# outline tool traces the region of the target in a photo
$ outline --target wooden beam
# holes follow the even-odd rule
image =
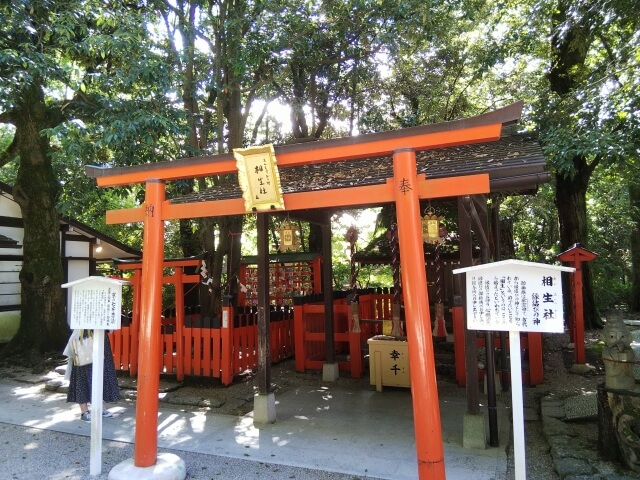
[[[110,210],[106,211],[106,224],[122,224],[140,222],[144,221],[144,207],[137,207],[137,208],[114,210]]]
[[[490,180],[488,174],[476,174],[472,175],[433,179],[426,179],[424,175],[418,175],[418,195],[420,199],[431,199],[490,193]]]
[[[144,355],[140,356],[139,363],[134,454],[134,463],[136,467],[150,467],[156,464],[158,437],[158,394],[161,351],[160,350],[160,326],[163,276],[162,267],[164,256],[164,223],[162,219],[162,202],[165,197],[165,181],[147,181],[145,200],[145,217],[143,239],[142,275],[144,279],[144,287],[141,297],[141,310],[139,340]]]
[[[410,148],[417,151],[436,148],[499,140],[503,123],[493,124],[433,132],[412,134],[408,133],[400,134],[396,131],[394,135],[373,134],[347,138],[340,141],[323,141],[310,143],[308,148],[299,151],[288,146],[279,147],[275,149],[278,166],[284,167],[341,161],[353,159],[387,155],[400,148]],[[171,180],[228,174],[237,172],[236,162],[230,154],[213,157],[201,157],[170,162],[161,162],[139,166],[108,169],[92,166],[85,167],[87,175],[96,179],[99,187],[107,187],[127,185],[144,182],[151,179]]]
[[[464,334],[465,338],[465,365],[466,379],[467,413],[473,415],[477,415],[480,413],[478,380],[479,382],[477,355],[476,331],[465,328]],[[460,240],[459,250],[460,254],[460,264],[462,268],[473,265],[472,241],[471,224],[464,206],[462,198],[458,198],[458,233]],[[465,319],[468,315],[467,308],[467,294],[465,286],[465,279],[466,274],[463,273],[460,277],[462,303]]]
[[[269,213],[262,213],[257,215],[257,223],[258,289],[258,393],[261,395],[267,395],[271,390],[271,381],[270,377],[271,369],[270,340],[270,306],[269,287],[270,283],[269,260]]]
[[[284,194],[285,211],[291,211],[326,208],[364,206],[373,201],[378,204],[394,202],[393,182],[389,180],[383,184],[307,192]],[[488,173],[464,176],[434,179],[425,179],[424,175],[418,175],[417,186],[419,199],[440,198],[489,193],[489,178]],[[168,220],[242,214],[247,213],[242,198],[171,204],[168,200],[162,205],[163,219]],[[115,224],[139,222],[144,221],[144,210],[140,208],[107,211],[106,224]]]
[[[326,224],[322,226],[322,251],[323,255],[322,270],[323,297],[324,303],[324,318],[325,340],[325,364],[330,365],[336,363],[334,333],[335,335],[333,304],[333,299],[332,258],[332,238],[330,221]]]

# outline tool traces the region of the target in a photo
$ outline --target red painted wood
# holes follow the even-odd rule
[[[222,307],[222,328],[220,333],[221,353],[221,361],[220,366],[221,372],[221,380],[224,385],[230,385],[233,380],[233,376],[235,359],[233,356],[234,320],[234,309],[231,305]]]
[[[568,263],[575,268],[570,287],[571,301],[572,308],[569,317],[569,327],[570,339],[574,344],[574,360],[576,364],[585,364],[584,331],[584,315],[583,292],[582,262],[591,261],[597,258],[598,255],[583,248],[577,242],[573,247],[560,254],[557,258],[562,261]]]
[[[141,298],[140,343],[145,349],[145,354],[140,357],[137,398],[134,461],[135,467],[149,467],[155,464],[157,459],[157,442],[158,404],[160,345],[160,326],[162,291],[162,271],[164,239],[164,223],[162,219],[162,203],[165,199],[165,185],[163,181],[149,180],[146,184],[145,207],[146,214],[144,223],[143,244],[144,255],[142,265],[145,281],[145,289]]]
[[[528,350],[527,350],[529,366],[529,385],[538,385],[543,383],[543,359],[542,336],[541,332],[527,332],[527,342]]]
[[[401,254],[401,273],[407,321],[407,332],[415,434],[419,479],[445,480],[445,471],[440,414],[432,339],[426,272],[424,262],[424,249],[422,236],[421,215],[417,186],[416,160],[415,151],[408,149],[394,151],[393,162],[396,213],[398,226],[398,241]]]

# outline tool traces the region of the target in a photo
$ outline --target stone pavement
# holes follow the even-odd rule
[[[597,438],[597,392],[587,392],[583,394],[562,399],[549,395],[541,399],[541,411],[543,431],[546,440],[550,447],[550,451],[556,472],[564,480],[638,480],[640,476],[628,471],[614,465],[599,459],[598,452],[593,450],[593,435]],[[591,439],[586,438],[587,435],[592,437]]]
[[[213,467],[218,458],[251,461],[267,465],[279,465],[283,468],[303,468],[319,472],[315,478],[319,479],[330,473],[366,479],[414,480],[418,476],[410,389],[385,389],[382,393],[371,389],[343,389],[340,384],[302,385],[276,394],[277,422],[257,428],[253,423],[252,412],[234,415],[216,413],[211,409],[203,409],[209,399],[202,396],[202,389],[190,393],[189,389],[172,390],[177,383],[163,381],[160,394],[178,403],[160,402],[158,416],[158,448],[186,458],[192,454],[212,456],[210,462],[204,464]],[[17,378],[0,380],[0,426],[19,426],[87,438],[90,432],[90,425],[79,420],[79,408],[66,403],[65,385],[56,372],[45,375],[29,375],[24,373]],[[507,461],[506,450],[511,425],[507,410],[501,402],[498,406],[500,446],[486,449],[466,449],[462,447],[462,430],[466,399],[452,392],[461,390],[457,387],[449,392],[445,389],[439,392],[445,467],[447,479],[506,480]],[[103,421],[103,441],[133,444],[135,428],[135,402],[122,401],[114,406],[106,405],[115,417]],[[195,478],[194,466],[187,464],[188,478]],[[57,476],[40,475],[40,478],[66,478]],[[103,467],[107,472],[114,465],[108,464]],[[19,449],[26,449],[28,445],[15,445]],[[133,392],[123,388],[125,395]]]

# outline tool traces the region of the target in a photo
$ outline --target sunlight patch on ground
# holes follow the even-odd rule
[[[193,417],[192,416],[190,420],[191,428],[194,433],[200,433],[204,432],[207,419],[205,413],[195,413]]]
[[[289,440],[280,438],[280,437],[275,436],[272,441],[275,445],[280,447],[288,445],[290,443]]]
[[[253,424],[253,418],[249,416],[246,416],[239,419],[239,421],[234,428],[236,442],[248,448],[259,448],[260,438],[259,439],[260,432]]]
[[[13,394],[19,397],[24,399],[29,398],[34,398],[42,393],[42,387],[39,385],[35,385],[37,386],[18,387],[13,390]]]

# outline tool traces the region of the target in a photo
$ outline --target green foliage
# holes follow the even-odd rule
[[[628,189],[619,169],[611,168],[596,172],[590,186],[588,194],[589,242],[588,249],[598,255],[597,259],[590,263],[594,280],[594,290],[598,311],[602,312],[616,305],[628,305],[630,301],[631,282],[630,235],[632,231],[629,208]],[[536,196],[508,197],[501,205],[501,217],[513,222],[516,255],[518,259],[549,264],[557,263],[557,255],[561,253],[560,249],[556,210],[554,204],[553,184],[542,186]]]
[[[13,140],[14,134],[14,129],[9,125],[4,124],[0,124],[0,156],[2,156],[8,149],[10,145]]]
[[[354,245],[354,253],[362,250],[374,240],[383,227],[379,222],[380,208],[375,209],[353,210],[344,211],[332,217],[332,232],[333,272],[334,288],[341,290],[351,290],[351,245],[346,238],[347,232],[351,226],[357,228],[357,239]],[[387,265],[368,265],[364,266],[356,265],[356,282],[357,288],[389,287],[393,285],[391,267]]]
[[[595,295],[599,311],[603,312],[615,306],[631,304],[631,285],[630,281],[632,266],[630,252],[630,243],[633,226],[630,213],[630,207],[627,184],[621,176],[621,169],[610,168],[606,170],[600,170],[595,174],[590,186],[588,197],[590,226],[589,231],[589,250],[598,254],[598,258],[592,262]]]
[[[501,203],[500,214],[501,219],[511,222],[514,227],[514,245],[517,258],[521,260],[551,264],[555,263],[557,255],[561,253],[560,249],[557,217],[557,213],[554,203],[553,188],[552,184],[544,184],[535,196],[514,196],[508,197]]]
[[[625,0],[575,4],[561,17],[563,3],[549,0],[490,2],[463,0],[448,2],[361,0],[321,2],[231,0],[138,3],[79,0],[56,2],[17,0],[0,5],[3,33],[0,37],[0,160],[3,165],[0,177],[9,183],[15,182],[17,164],[5,154],[13,136],[6,119],[34,83],[42,86],[52,123],[42,132],[50,142],[49,157],[61,188],[57,210],[135,247],[141,247],[141,225],[105,225],[104,211],[139,206],[145,196],[143,186],[100,189],[84,173],[85,165],[124,166],[219,152],[260,141],[284,142],[296,137],[327,138],[449,120],[477,114],[518,99],[525,99],[525,127],[539,132],[552,173],[571,179],[581,165],[575,159],[581,157],[594,172],[588,194],[588,246],[600,256],[592,264],[598,309],[628,300],[631,265],[628,237],[621,233],[632,231],[624,186],[634,160],[637,167],[640,36],[633,3]],[[536,196],[510,197],[501,204],[501,216],[513,223],[516,256],[524,260],[553,263],[561,248],[557,209],[554,204],[554,184],[544,185]],[[358,213],[348,212],[333,219],[334,285],[350,285],[351,266],[343,232],[353,223],[359,224]],[[390,269],[370,266],[358,271],[359,286],[391,286]],[[550,90],[550,75],[564,62],[573,62],[565,80],[572,85],[569,93]],[[228,179],[203,179],[199,182],[170,182],[166,189],[174,196]],[[176,223],[167,227],[167,256],[181,256],[181,235]],[[242,244],[243,254],[255,253],[254,216],[248,215]],[[373,221],[365,222],[356,247],[363,249],[378,232]],[[566,59],[552,56],[565,43],[569,46]],[[204,222],[195,218],[191,224],[195,238]],[[266,104],[283,106],[281,110],[258,111]],[[306,240],[310,226],[300,225]],[[598,166],[616,166],[600,173]]]

